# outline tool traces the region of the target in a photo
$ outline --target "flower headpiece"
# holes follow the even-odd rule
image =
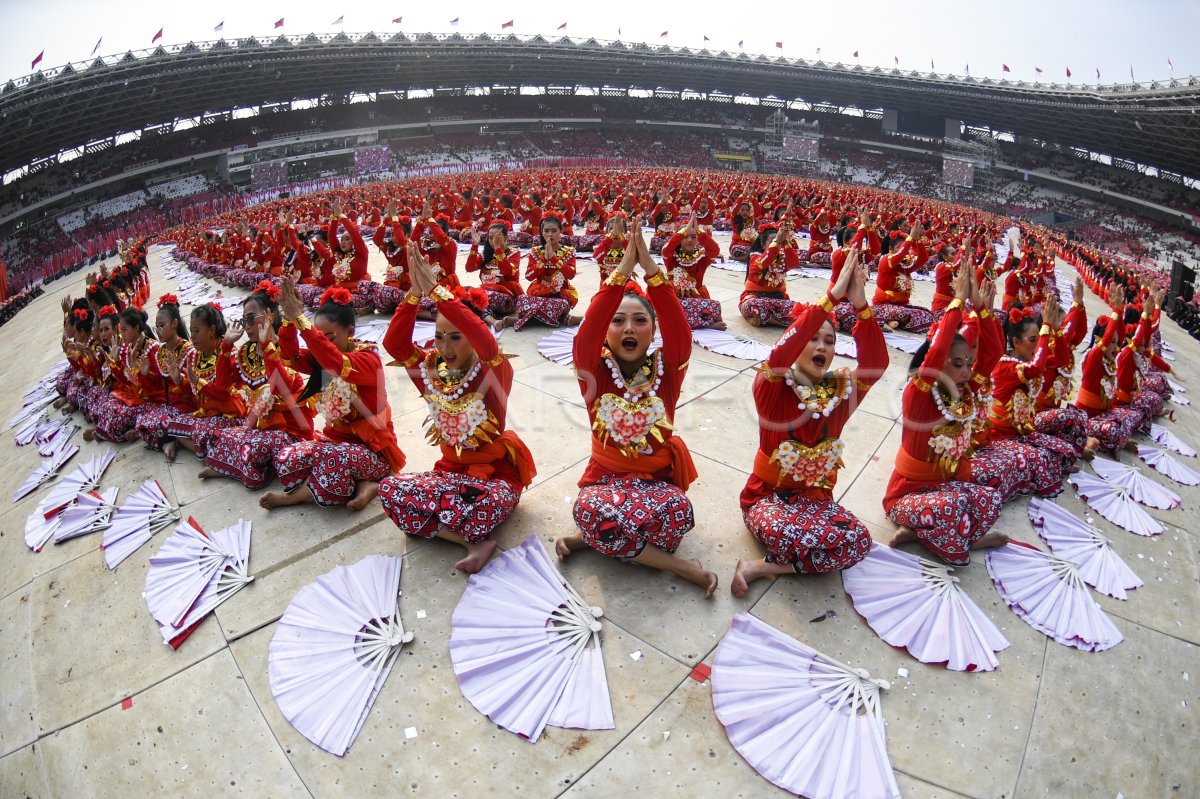
[[[481,312],[486,310],[489,304],[489,299],[487,294],[482,288],[476,287],[468,289],[460,285],[455,287],[451,292],[457,299]]]
[[[1014,325],[1033,316],[1033,311],[1029,308],[1020,308],[1014,307],[1009,310],[1008,315],[1009,322]]]
[[[99,311],[98,316],[102,317],[115,316],[119,313],[114,305],[104,305]]]
[[[511,225],[507,220],[503,219],[494,219],[487,224],[489,228],[496,226],[503,226],[507,232],[511,232]]]
[[[85,321],[89,318],[90,312],[86,309],[73,309],[73,315],[76,319],[80,320]]]
[[[165,305],[179,305],[178,297],[172,293],[166,293],[161,295],[157,303],[157,307],[161,309]]]
[[[209,307],[213,308],[218,314],[223,313],[223,309],[220,303],[215,301],[207,303]]]
[[[262,280],[254,287],[254,293],[264,293],[271,301],[276,302],[281,298],[281,289],[267,280]]]
[[[769,222],[764,222],[757,226],[757,231],[761,234],[770,231],[778,231],[779,226],[776,222],[768,221]]]
[[[320,299],[320,304],[323,305],[329,302],[342,306],[347,306],[351,304],[353,300],[353,295],[349,290],[343,287],[330,287],[322,295]]]

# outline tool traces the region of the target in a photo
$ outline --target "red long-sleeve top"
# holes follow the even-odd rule
[[[1116,396],[1116,361],[1107,357],[1106,350],[1118,333],[1118,329],[1124,326],[1121,318],[1123,307],[1115,310],[1110,316],[1101,341],[1092,347],[1083,358],[1081,382],[1075,405],[1085,411],[1090,417],[1108,410]]]
[[[369,252],[356,222],[348,216],[344,215],[330,220],[328,231],[330,246],[335,261],[326,274],[322,274],[321,286],[335,286],[355,291],[359,281],[370,279],[367,267]],[[337,234],[339,226],[345,228],[352,242],[352,253],[341,252]]]
[[[752,473],[741,492],[740,503],[743,510],[773,493],[798,493],[815,500],[832,500],[843,448],[840,436],[846,422],[889,365],[889,358],[882,332],[869,307],[860,309],[853,333],[858,349],[857,368],[832,371],[810,389],[788,383],[790,369],[806,346],[831,318],[832,299],[827,295],[818,304],[803,306],[792,325],[780,338],[754,382],[753,391],[759,422],[759,447]]]
[[[195,383],[188,377],[188,383],[196,408],[194,415],[200,417],[224,416],[231,417],[244,417],[246,413],[245,399],[234,388],[234,381],[237,374],[231,349],[222,344],[209,357],[202,357],[196,347],[189,350],[181,363],[181,372],[188,376],[189,368],[195,375]]]
[[[934,270],[935,284],[934,292],[931,304],[931,310],[936,313],[945,309],[954,298],[953,282],[963,256],[960,254],[954,263],[942,261],[938,263]]]
[[[792,244],[781,247],[776,239],[764,252],[751,255],[749,265],[748,274],[741,297],[743,299],[750,295],[761,294],[779,294],[784,299],[788,298],[786,282],[786,274],[788,270],[799,267],[799,259],[796,247]]]
[[[985,395],[990,382],[988,378],[1003,350],[1002,336],[990,317],[979,320],[980,338],[973,374],[962,396],[956,400],[946,397],[939,383],[939,377],[962,321],[961,303],[952,301],[938,326],[918,375],[906,385],[902,399],[904,429],[893,472],[883,499],[883,507],[886,513],[905,495],[932,489],[950,480],[970,481],[970,456],[973,435],[982,427],[988,408],[979,406],[979,395]]]
[[[1081,303],[1074,303],[1059,329],[1053,332],[1056,338],[1051,366],[1052,372],[1047,372],[1042,388],[1037,400],[1039,410],[1059,408],[1061,402],[1066,401],[1072,389],[1075,363],[1074,350],[1082,341],[1087,331],[1086,311]]]
[[[160,373],[155,367],[155,358],[159,343],[149,338],[144,338],[134,345],[122,344],[118,351],[119,369],[114,369],[114,375],[118,375],[122,384],[113,387],[112,394],[126,404],[132,406],[150,402],[166,402],[166,390]],[[144,355],[149,359],[150,369],[146,374],[142,373],[136,360]]]
[[[382,360],[373,344],[353,341],[354,350],[343,352],[322,332],[310,326],[297,333],[298,325],[284,324],[279,333],[279,356],[298,374],[311,375],[320,368],[330,378],[319,393],[302,403],[324,417],[326,422],[320,437],[334,442],[363,444],[386,460],[396,471],[404,466],[404,457],[397,445],[387,398]],[[299,340],[302,336],[307,346],[307,356],[300,351]]]
[[[1032,360],[1025,362],[1013,356],[1003,355],[992,371],[993,389],[992,404],[989,413],[989,425],[991,437],[996,440],[1004,440],[1027,435],[1034,431],[1034,418],[1039,410],[1035,400],[1041,393],[1044,379],[1048,372],[1052,372],[1057,344],[1055,334],[1047,327],[1043,325]]]
[[[222,342],[221,348],[226,357],[217,363],[218,376],[224,369],[232,369],[232,374],[226,377],[230,392],[238,394],[246,409],[246,425],[259,430],[282,430],[301,439],[311,439],[313,435],[312,410],[306,406],[297,406],[297,399],[304,390],[304,380],[280,360],[278,347],[271,343],[263,351],[256,342],[246,341],[235,352],[228,342]]]
[[[1137,367],[1137,358],[1142,350],[1149,347],[1152,326],[1150,317],[1143,312],[1136,329],[1135,334],[1128,344],[1121,348],[1116,357],[1117,385],[1116,399],[1119,404],[1128,404],[1139,387],[1139,375]]]
[[[494,251],[491,260],[485,264],[480,249],[476,247],[471,250],[464,268],[468,273],[479,271],[481,284],[484,288],[511,296],[517,296],[524,293],[519,280],[520,264],[520,253],[515,247],[506,247],[504,252]]]
[[[673,418],[692,350],[691,332],[679,300],[669,282],[659,272],[647,281],[647,296],[655,310],[664,345],[646,359],[646,381],[630,387],[620,371],[616,358],[608,351],[605,343],[608,327],[626,293],[619,273],[615,273],[594,296],[574,340],[573,355],[577,379],[592,423],[592,457],[579,483],[580,487],[594,484],[609,476],[635,476],[671,482],[686,490],[696,472],[685,444],[673,434]]]
[[[291,266],[299,275],[299,284],[311,284],[315,282],[312,266],[312,259],[307,247],[303,245],[294,227],[288,226],[286,238],[287,246],[292,254]],[[284,253],[284,259],[287,260],[287,253]]]
[[[439,312],[462,333],[475,351],[479,369],[467,373],[459,383],[450,382],[436,349],[423,350],[411,341],[419,304],[409,301],[401,302],[382,341],[385,350],[402,366],[430,408],[431,424],[428,431],[429,442],[440,447],[442,455],[433,468],[438,471],[473,474],[481,479],[502,479],[518,491],[530,483],[535,473],[532,457],[515,432],[505,430],[507,406],[513,380],[513,370],[487,326],[459,301],[435,290],[434,296]]]
[[[417,242],[422,254],[430,263],[438,280],[438,284],[450,289],[460,285],[456,272],[457,247],[437,222],[427,218],[417,220],[413,228],[411,238]]]
[[[906,240],[894,251],[880,259],[876,281],[876,288],[872,302],[876,304],[883,303],[902,305],[909,304],[912,288],[911,274],[921,268],[928,258],[922,245],[913,243],[911,238]]]
[[[532,247],[526,261],[525,277],[529,282],[527,293],[531,296],[560,297],[568,300],[573,308],[578,300],[578,293],[569,281],[576,276],[576,253],[573,247],[562,245],[551,255],[545,254],[543,245],[538,244]]]
[[[158,375],[162,381],[167,402],[179,411],[190,414],[197,409],[190,388],[187,384],[184,372],[180,370],[180,381],[178,385],[173,382],[168,369],[160,361],[159,356],[163,349],[162,344],[155,349],[150,361],[151,375]],[[177,361],[181,365],[194,348],[190,341],[180,338],[174,350]]]
[[[708,233],[701,230],[697,232],[697,249],[685,250],[681,246],[685,235],[681,232],[674,233],[662,250],[662,255],[668,275],[679,297],[696,297],[709,298],[709,292],[703,281],[706,270],[715,260],[720,253],[720,247]]]
[[[382,224],[377,226],[372,237],[372,241],[380,250],[388,264],[384,284],[407,291],[411,284],[411,280],[407,270],[407,252],[405,248],[408,239],[397,219],[384,219]],[[389,224],[392,231],[392,244],[389,249],[385,237]]]

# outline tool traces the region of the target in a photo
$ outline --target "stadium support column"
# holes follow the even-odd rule
[[[215,166],[216,172],[218,177],[222,183],[231,183],[229,175],[229,155],[227,151],[218,156]]]

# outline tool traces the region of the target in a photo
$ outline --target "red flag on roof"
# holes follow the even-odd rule
[[[1098,82],[1101,78],[1101,74],[1099,68],[1096,68],[1096,78]]]
[[[857,50],[856,49],[853,53],[853,57],[856,58],[860,57],[859,56],[859,51]]]
[[[775,45],[777,49],[782,49],[783,47],[783,43],[779,41],[777,41]]]
[[[739,40],[738,44],[739,48],[742,48],[744,44],[744,40]]]
[[[668,36],[668,31],[664,31],[660,34],[660,38],[664,38]]]
[[[456,17],[450,21],[450,25],[453,27],[457,27],[459,23],[459,18]]]
[[[1002,64],[1002,71],[1006,73],[1012,72],[1011,71],[1010,67],[1006,64]]]
[[[402,22],[403,16],[395,18],[392,21],[393,24],[401,24]]]
[[[43,60],[44,56],[44,49],[34,58],[31,64],[31,70],[36,68],[39,63]]]
[[[703,36],[703,41],[708,42],[710,41],[710,38],[706,35]]]
[[[564,30],[568,27],[567,26],[568,23],[565,22],[558,26],[557,30]]]
[[[160,28],[157,32],[152,38],[152,43],[156,42],[162,38],[164,32],[164,28]]]
[[[509,21],[502,23],[501,28],[504,29],[513,27],[514,22],[513,20],[509,20]]]
[[[1071,69],[1070,71],[1069,67],[1070,66],[1066,67],[1066,75],[1067,79],[1072,77]]]
[[[899,61],[898,56],[894,56],[894,61],[896,66],[897,65],[898,67]]]
[[[1038,75],[1043,74],[1043,70],[1039,67],[1035,67],[1035,70]]]

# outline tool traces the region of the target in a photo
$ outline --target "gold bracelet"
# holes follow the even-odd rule
[[[665,276],[664,272],[661,270],[648,277],[646,281],[648,286],[658,286],[667,285],[668,281]]]
[[[827,314],[832,312],[834,305],[827,292],[815,305],[823,310]]]
[[[449,301],[454,299],[454,295],[449,292],[443,285],[436,285],[430,293],[430,296],[437,302]]]
[[[605,281],[605,285],[614,286],[624,286],[628,280],[628,276],[616,270],[614,270]]]
[[[862,309],[857,311],[856,314],[859,319],[866,320],[874,318],[874,313],[873,309],[869,304]]]
[[[947,313],[954,310],[962,309],[964,306],[963,300],[956,297],[946,306],[945,311]]]
[[[1051,328],[1046,324],[1042,324],[1039,331],[1039,336],[1048,336],[1051,332]]]
[[[312,327],[311,322],[304,316],[299,316],[294,321],[295,326],[301,331],[309,331]]]
[[[421,301],[422,297],[410,292],[406,294],[405,303],[412,305],[419,305]]]

